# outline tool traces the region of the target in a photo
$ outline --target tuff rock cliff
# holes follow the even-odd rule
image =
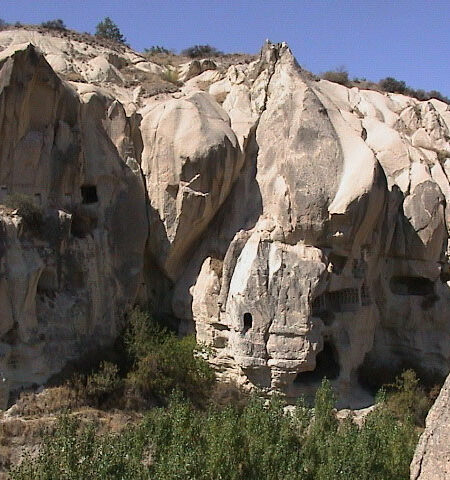
[[[343,405],[358,406],[371,402],[363,386],[409,365],[434,378],[446,375],[450,368],[450,348],[448,234],[450,186],[450,106],[438,100],[421,102],[405,96],[347,87],[316,78],[299,67],[286,44],[266,44],[257,60],[230,66],[211,61],[196,61],[179,66],[180,85],[154,95],[139,84],[143,72],[151,77],[174,69],[156,65],[127,48],[88,44],[78,37],[18,29],[0,32],[0,128],[0,194],[21,193],[29,194],[44,212],[42,232],[32,233],[16,211],[2,210],[0,301],[1,369],[6,400],[8,390],[43,382],[69,360],[113,341],[128,308],[137,301],[151,304],[156,311],[176,316],[182,331],[195,330],[198,340],[215,348],[213,361],[219,373],[249,387],[281,391],[291,398],[314,392],[323,375],[331,379]]]
[[[411,480],[442,480],[450,478],[450,375],[446,381],[435,403],[428,414],[426,421],[426,428],[419,441],[411,466]]]

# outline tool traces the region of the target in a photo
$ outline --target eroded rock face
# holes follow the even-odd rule
[[[142,156],[142,170],[146,180],[150,204],[150,222],[152,233],[149,240],[151,251],[168,277],[175,281],[186,262],[184,257],[191,254],[196,242],[205,231],[207,226],[227,197],[242,165],[242,155],[235,135],[230,126],[228,116],[208,94],[199,92],[182,98],[160,103],[143,116],[141,127],[143,135],[144,148]]]
[[[198,340],[214,347],[214,362],[219,372],[251,388],[278,389],[291,398],[314,392],[324,375],[332,380],[343,406],[361,407],[371,400],[361,387],[384,382],[389,373],[411,366],[430,376],[446,376],[450,367],[450,323],[446,314],[449,297],[448,230],[449,226],[450,112],[448,105],[436,100],[422,102],[400,95],[361,90],[315,79],[299,67],[286,44],[265,44],[258,61],[225,68],[205,61],[200,69],[186,68],[186,82],[179,91],[143,98],[138,87],[123,84],[128,69],[152,72],[157,67],[126,48],[117,52],[62,38],[55,40],[34,32],[0,32],[1,94],[0,195],[25,192],[44,210],[44,227],[58,234],[33,235],[17,212],[5,209],[0,234],[1,271],[0,302],[5,313],[0,326],[4,354],[0,367],[13,386],[42,381],[69,359],[114,337],[120,316],[136,298],[162,312],[176,315],[184,331],[196,330]],[[73,67],[86,82],[62,82],[48,62],[63,76]],[[46,57],[22,43],[31,39],[38,43]]]
[[[1,344],[0,371],[4,380],[2,405],[7,401],[8,390],[43,382],[52,374],[59,371],[68,360],[113,341],[121,324],[124,312],[133,302],[142,279],[143,255],[148,229],[145,201],[145,188],[140,174],[128,167],[102,124],[114,125],[114,119],[105,120],[111,99],[94,90],[80,95],[57,76],[42,55],[31,44],[18,49],[0,63],[0,177],[1,203],[16,194],[26,195],[27,201],[42,213],[42,219],[31,224],[21,212],[3,208],[1,219],[0,277]]]
[[[267,44],[258,63],[230,68],[226,78],[209,89],[227,112],[246,159],[233,189],[174,286],[173,311],[181,318],[194,321],[198,339],[216,347],[215,362],[219,370],[250,385],[280,390],[293,397],[314,391],[323,375],[332,379],[343,405],[359,406],[370,401],[359,386],[385,379],[387,373],[409,365],[429,374],[446,375],[450,366],[450,323],[445,312],[450,297],[447,282],[447,212],[445,207],[449,186],[446,170],[450,161],[448,129],[450,110],[440,101],[420,102],[404,96],[351,89],[325,81],[314,81],[297,64],[286,46]]]
[[[428,414],[426,421],[426,427],[421,437],[414,456],[411,466],[411,480],[440,480],[450,478],[450,375],[446,381],[435,403]]]

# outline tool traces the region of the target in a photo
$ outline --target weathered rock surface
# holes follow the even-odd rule
[[[133,171],[119,154],[103,123],[113,132],[114,118],[106,122],[105,114],[113,100],[96,91],[78,93],[58,77],[44,58],[31,44],[18,49],[10,56],[2,55],[0,66],[0,188],[3,201],[13,194],[27,195],[27,201],[42,212],[42,219],[30,225],[26,216],[4,208],[1,219],[0,280],[0,310],[1,314],[0,341],[0,369],[2,376],[2,407],[7,402],[8,390],[43,382],[52,374],[58,372],[67,361],[113,341],[123,320],[123,312],[133,303],[142,280],[143,254],[148,232],[144,185],[140,174]]]
[[[428,414],[426,421],[426,427],[419,441],[411,467],[411,480],[442,480],[450,478],[450,375],[446,381],[435,403]]]
[[[265,44],[258,61],[224,67],[206,60],[181,67],[184,83],[177,92],[143,97],[141,85],[129,85],[127,71],[157,72],[160,68],[125,47],[117,51],[47,34],[18,30],[0,32],[2,90],[0,108],[0,185],[4,193],[26,193],[43,207],[45,222],[57,224],[57,237],[30,235],[20,217],[6,209],[3,216],[2,267],[9,274],[0,278],[0,300],[4,314],[0,327],[3,340],[1,370],[13,387],[43,380],[65,362],[94,344],[113,339],[121,314],[136,298],[178,318],[182,331],[196,330],[198,340],[214,346],[217,370],[250,387],[281,390],[289,397],[313,393],[324,375],[332,380],[343,406],[362,407],[371,400],[361,387],[386,381],[386,376],[407,366],[419,369],[422,376],[446,376],[450,368],[450,322],[446,312],[450,298],[448,248],[450,184],[450,106],[437,100],[421,102],[405,96],[351,88],[314,78],[299,67],[286,44]],[[72,68],[84,81],[65,83],[54,71],[67,78]],[[43,55],[25,42],[36,42]]]
[[[146,180],[150,203],[150,222],[152,233],[149,240],[151,249],[164,271],[172,280],[176,279],[183,264],[184,256],[190,253],[195,242],[204,231],[228,195],[242,165],[242,156],[236,137],[229,124],[229,119],[227,115],[207,93],[199,92],[188,96],[159,104],[144,115],[141,125],[143,136],[144,148],[142,156],[142,169]]]
[[[232,191],[175,285],[173,300],[174,313],[194,322],[198,339],[216,347],[218,369],[258,387],[279,389],[292,397],[313,391],[324,374],[333,380],[343,405],[361,406],[370,400],[358,386],[386,377],[386,373],[410,366],[432,375],[446,375],[450,366],[450,325],[445,307],[450,299],[447,281],[447,219],[449,124],[450,110],[440,101],[420,102],[404,96],[348,88],[325,81],[314,81],[296,63],[286,46],[266,45],[259,61],[247,66],[230,67],[227,77],[209,88],[227,113],[244,152],[245,163]]]

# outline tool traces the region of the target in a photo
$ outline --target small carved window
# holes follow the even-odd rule
[[[94,185],[82,185],[81,188],[82,203],[85,204],[92,204],[98,202],[97,187]]]
[[[246,333],[248,330],[252,328],[253,320],[251,313],[247,312],[243,315],[244,327],[243,333]]]

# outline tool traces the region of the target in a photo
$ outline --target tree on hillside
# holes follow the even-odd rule
[[[121,33],[119,28],[108,16],[104,20],[97,24],[96,29],[95,35],[99,37],[108,39],[120,43],[125,44],[126,40],[122,33]]]
[[[379,84],[382,90],[393,93],[398,93],[402,94],[406,92],[407,89],[406,84],[404,81],[399,81],[392,77],[387,77],[387,78],[380,80]]]

